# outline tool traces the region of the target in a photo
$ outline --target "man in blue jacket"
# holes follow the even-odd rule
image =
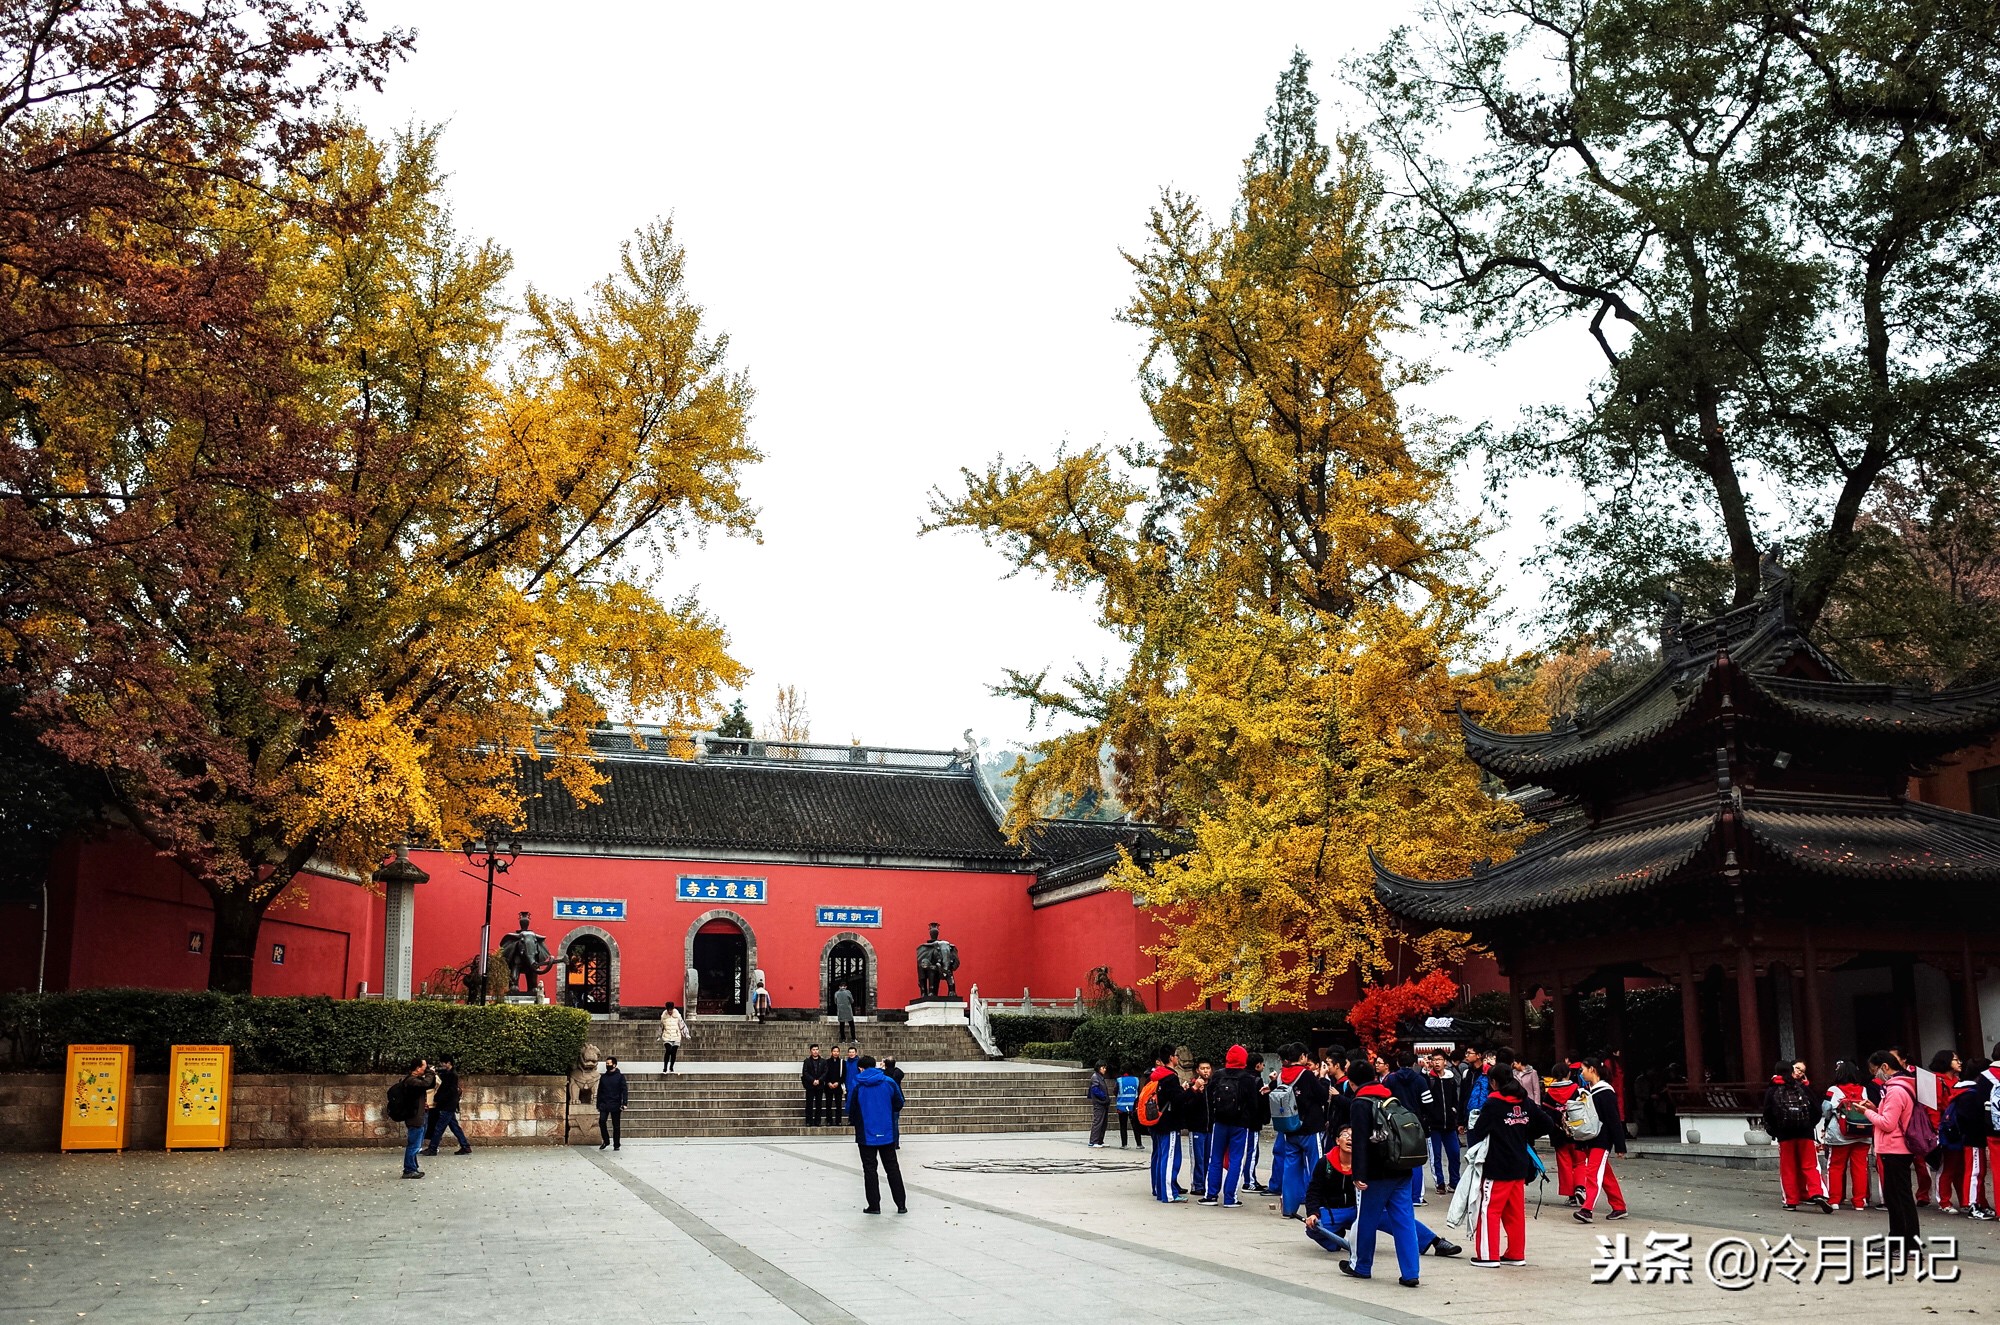
[[[872,1055],[861,1056],[848,1095],[848,1116],[853,1125],[863,1167],[866,1204],[863,1214],[881,1214],[877,1161],[887,1173],[890,1191],[898,1213],[907,1213],[905,1190],[898,1160],[899,1115],[905,1101],[899,1085],[878,1068]]]

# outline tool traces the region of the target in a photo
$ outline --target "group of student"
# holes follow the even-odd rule
[[[1160,1202],[1242,1208],[1241,1191],[1275,1193],[1283,1216],[1302,1220],[1312,1242],[1343,1257],[1339,1269],[1352,1277],[1371,1278],[1378,1232],[1391,1236],[1401,1285],[1418,1286],[1421,1255],[1456,1256],[1464,1250],[1416,1218],[1415,1207],[1427,1204],[1426,1163],[1433,1195],[1452,1197],[1449,1223],[1472,1230],[1474,1266],[1525,1264],[1525,1185],[1546,1176],[1533,1142],[1546,1136],[1552,1142],[1559,1186],[1579,1222],[1590,1223],[1602,1198],[1613,1221],[1627,1214],[1611,1159],[1626,1152],[1622,1110],[1606,1063],[1595,1058],[1568,1065],[1547,1081],[1507,1049],[1466,1048],[1456,1057],[1401,1048],[1389,1056],[1325,1049],[1316,1054],[1295,1042],[1277,1049],[1278,1069],[1267,1077],[1265,1059],[1239,1045],[1228,1048],[1219,1073],[1211,1059],[1200,1059],[1185,1078],[1178,1049],[1162,1045],[1144,1078],[1100,1064],[1091,1082],[1092,1146],[1104,1146],[1109,1114],[1117,1113],[1122,1146],[1129,1126],[1136,1142],[1152,1136],[1151,1193]],[[1262,1167],[1257,1143],[1267,1125],[1273,1133],[1268,1173]],[[1191,1157],[1191,1190],[1180,1185],[1183,1165]]]
[[[1847,1203],[1856,1211],[1868,1209],[1872,1169],[1881,1206],[1889,1214],[1891,1244],[1916,1245],[1919,1209],[1936,1204],[1937,1213],[1990,1222],[1995,1216],[1990,1174],[2000,1150],[2000,1044],[1994,1045],[1995,1057],[1965,1061],[1955,1049],[1939,1049],[1921,1071],[1896,1048],[1874,1053],[1865,1066],[1839,1062],[1825,1091],[1813,1087],[1804,1062],[1778,1062],[1764,1096],[1763,1125],[1780,1150],[1780,1196],[1787,1211],[1809,1202],[1830,1213]]]

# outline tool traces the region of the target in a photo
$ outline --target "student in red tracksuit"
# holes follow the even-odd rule
[[[1473,1266],[1484,1267],[1525,1264],[1525,1182],[1538,1176],[1539,1168],[1530,1151],[1535,1138],[1555,1132],[1546,1111],[1527,1101],[1524,1090],[1510,1069],[1498,1066],[1489,1073],[1490,1091],[1467,1135],[1468,1144],[1488,1142],[1482,1173],[1479,1215],[1473,1229]]]
[[[1815,1107],[1815,1100],[1803,1061],[1778,1062],[1764,1097],[1762,1121],[1765,1130],[1778,1145],[1782,1200],[1786,1210],[1795,1210],[1802,1201],[1810,1202],[1829,1212],[1831,1208],[1821,1186],[1818,1148],[1813,1136],[1821,1111]]]
[[[1970,1205],[1961,1195],[1964,1184],[1964,1151],[1941,1145],[1938,1154],[1941,1163],[1935,1172],[1937,1200],[1940,1214],[1957,1214],[1959,1205]],[[1944,1116],[1958,1087],[1962,1063],[1955,1050],[1941,1048],[1933,1057],[1928,1068],[1936,1077],[1937,1108],[1925,1106],[1933,1126],[1941,1135]]]
[[[1955,1157],[1961,1180],[1961,1212],[1977,1221],[1991,1221],[1995,1216],[1987,1192],[1986,1156],[1988,1139],[1991,1133],[1988,1110],[1990,1091],[1989,1060],[1980,1058],[1967,1065],[1965,1076],[1957,1084],[1940,1130],[1953,1136]]]
[[[1570,1206],[1580,1205],[1585,1185],[1582,1174],[1584,1150],[1581,1144],[1571,1139],[1561,1124],[1563,1111],[1577,1093],[1586,1088],[1572,1075],[1543,1085],[1544,1104],[1554,1125],[1549,1135],[1556,1166],[1556,1186]],[[1580,1071],[1579,1065],[1569,1064],[1561,1066],[1573,1074]]]
[[[1582,1064],[1583,1080],[1592,1093],[1593,1105],[1600,1121],[1599,1134],[1587,1142],[1584,1157],[1584,1198],[1581,1208],[1573,1212],[1573,1218],[1579,1223],[1591,1223],[1600,1191],[1609,1200],[1608,1220],[1617,1220],[1626,1217],[1626,1203],[1611,1164],[1612,1154],[1622,1157],[1626,1154],[1626,1135],[1616,1091],[1606,1078],[1603,1060],[1589,1057]]]
[[[1993,1198],[1986,1208],[2000,1210],[2000,1166],[2000,1141],[2000,1132],[1991,1129],[1989,1116],[1989,1134],[1985,1142],[1986,1170],[1992,1176]],[[1982,1093],[1990,1098],[1996,1088],[2000,1088],[2000,1053],[1996,1053],[1996,1061],[1978,1076]],[[2000,1051],[2000,1044],[1995,1044],[1995,1049]]]
[[[1841,1114],[1866,1101],[1860,1070],[1854,1064],[1843,1061],[1837,1066],[1832,1087],[1828,1090],[1822,1108],[1831,1144],[1827,1149],[1828,1169],[1825,1194],[1834,1208],[1851,1197],[1852,1209],[1866,1211],[1869,1182],[1867,1163],[1872,1125],[1865,1128],[1843,1124]]]

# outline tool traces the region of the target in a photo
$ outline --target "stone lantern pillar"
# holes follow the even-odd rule
[[[386,999],[408,1001],[413,996],[412,975],[415,889],[417,885],[428,882],[429,875],[409,859],[407,844],[397,846],[395,859],[377,869],[371,878],[383,887],[386,900],[384,933],[383,994]]]

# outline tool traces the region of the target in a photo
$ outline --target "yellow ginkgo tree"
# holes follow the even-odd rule
[[[1152,215],[1150,246],[1131,256],[1138,292],[1123,316],[1151,337],[1141,383],[1158,436],[1127,448],[1066,451],[1048,465],[996,463],[933,501],[932,528],[975,528],[1014,564],[1095,599],[1103,624],[1130,647],[1120,675],[1010,673],[1006,689],[1073,728],[1041,743],[1044,759],[1022,773],[1011,808],[1013,829],[1110,781],[1123,804],[1179,833],[1186,849],[1144,871],[1128,860],[1110,879],[1144,898],[1168,920],[1157,980],[1248,1003],[1295,999],[1347,972],[1378,973],[1397,934],[1373,897],[1370,847],[1410,873],[1452,872],[1509,852],[1525,831],[1515,811],[1486,794],[1456,730],[1461,703],[1498,723],[1533,705],[1529,689],[1503,693],[1491,672],[1466,668],[1486,599],[1470,556],[1478,530],[1451,512],[1443,472],[1413,449],[1395,396],[1418,372],[1394,366],[1382,343],[1397,327],[1395,298],[1376,276],[1378,181],[1357,142],[1321,143],[1303,56],[1286,71],[1227,224],[1211,224],[1189,198],[1168,194]],[[1432,961],[1453,950],[1455,935],[1401,935]]]
[[[315,861],[364,873],[404,836],[456,844],[490,823],[519,824],[517,752],[532,751],[585,803],[599,782],[587,735],[609,716],[646,715],[656,731],[705,721],[716,690],[744,681],[721,625],[692,599],[659,590],[660,561],[707,532],[755,533],[738,478],[758,456],[747,435],[750,386],[683,287],[683,252],[664,222],[628,241],[616,272],[576,302],[530,290],[517,315],[502,300],[508,256],[457,232],[442,194],[434,137],[413,133],[387,146],[355,131],[336,137],[291,175],[250,189],[220,181],[188,198],[208,242],[235,255],[267,350],[221,414],[209,393],[178,391],[173,346],[134,343],[131,375],[111,387],[46,364],[12,390],[34,394],[38,432],[18,435],[74,491],[119,493],[116,503],[48,500],[9,529],[9,600],[29,607],[1,625],[7,672],[48,743],[101,775],[109,801],[132,828],[201,881],[215,905],[210,987],[246,991],[263,910]]]

